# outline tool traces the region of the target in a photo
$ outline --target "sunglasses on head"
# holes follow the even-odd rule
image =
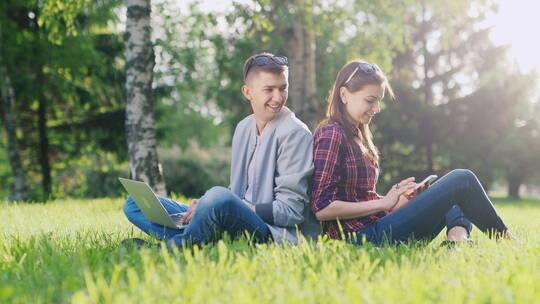
[[[288,58],[284,56],[263,55],[260,55],[253,57],[250,61],[244,75],[244,79],[245,79],[249,71],[254,64],[258,66],[263,66],[267,65],[272,61],[277,64],[280,65],[288,65]]]
[[[369,75],[370,75],[381,69],[379,68],[377,64],[373,64],[364,62],[360,62],[358,65],[347,79],[343,84],[343,86],[346,85],[359,70],[363,72],[364,74]]]

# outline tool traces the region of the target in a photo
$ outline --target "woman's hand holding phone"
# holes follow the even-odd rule
[[[401,198],[406,193],[413,191],[418,186],[414,181],[414,177],[410,177],[393,186],[388,192],[384,198],[384,207],[383,205],[384,210],[388,210],[392,211],[395,210],[398,204],[402,203]]]
[[[437,175],[429,175],[429,176],[419,183],[417,185],[414,190],[408,193],[405,193],[404,196],[409,200],[413,198],[428,188],[438,177]]]
[[[396,199],[395,204],[390,208],[386,210],[392,212],[400,208],[409,202],[413,198],[420,193],[429,187],[433,181],[437,179],[437,175],[431,175],[419,183],[414,183],[414,177],[408,178],[393,186],[391,190],[388,192],[387,196],[394,197],[395,193],[400,193]]]

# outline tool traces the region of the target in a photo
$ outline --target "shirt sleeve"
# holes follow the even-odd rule
[[[311,207],[313,212],[316,213],[329,205],[337,199],[338,187],[341,180],[339,173],[340,164],[339,163],[339,151],[343,140],[341,132],[335,128],[330,127],[322,130],[316,134],[314,141],[314,166],[313,181],[311,199]]]
[[[306,129],[299,129],[292,132],[285,137],[278,147],[274,193],[275,197],[274,201],[270,203],[256,205],[256,213],[267,223],[283,227],[290,227],[302,223],[304,219],[303,213],[309,202],[308,186],[313,170],[313,158],[312,160],[313,139],[311,133]]]

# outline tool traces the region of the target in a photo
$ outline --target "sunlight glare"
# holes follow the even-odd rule
[[[509,44],[511,48],[511,58],[516,60],[519,64],[522,71],[526,73],[534,69],[540,72],[540,39],[538,39],[540,28],[540,19],[538,15],[540,11],[540,1],[536,0],[498,0],[499,9],[497,14],[489,17],[488,22],[494,26],[491,37],[495,44],[500,45]]]

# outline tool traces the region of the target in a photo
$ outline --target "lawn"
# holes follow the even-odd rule
[[[249,245],[245,240],[221,242],[197,248],[169,252],[164,249],[127,249],[118,245],[121,240],[130,237],[145,237],[126,220],[122,212],[122,199],[98,199],[94,200],[60,200],[44,204],[1,204],[0,283],[0,303],[181,303],[296,303],[300,302],[321,303],[415,303],[436,302],[459,303],[540,303],[540,200],[513,201],[497,199],[496,205],[503,218],[522,242],[496,242],[488,239],[476,229],[471,236],[477,243],[472,246],[461,246],[451,249],[439,247],[443,234],[429,244],[414,243],[379,248],[370,246],[357,247],[337,241],[322,240],[314,243],[281,247],[275,244]]]

